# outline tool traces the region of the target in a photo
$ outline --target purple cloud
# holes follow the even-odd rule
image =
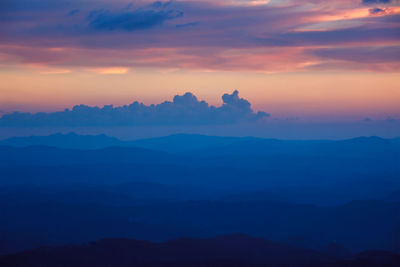
[[[366,5],[377,4],[389,4],[393,1],[389,0],[362,0],[362,3]]]
[[[251,108],[251,104],[246,100],[239,97],[237,90],[230,94],[224,94],[222,97],[223,103],[221,107],[210,106],[206,101],[199,101],[196,96],[189,92],[182,95],[176,95],[172,101],[166,101],[156,105],[153,104],[148,106],[138,102],[134,102],[129,105],[115,107],[111,105],[107,105],[103,107],[92,107],[84,105],[80,105],[74,106],[71,110],[67,109],[65,111],[49,113],[23,113],[17,112],[3,115],[0,119],[0,126],[13,127],[28,127],[79,126],[129,126],[152,125],[207,125],[234,124],[240,122],[251,122],[260,120],[269,117],[269,114],[262,112],[254,112]]]
[[[167,5],[157,2],[152,5],[152,9],[139,9],[131,11],[114,12],[101,10],[91,12],[88,17],[90,28],[97,31],[113,31],[117,30],[130,31],[148,29],[161,25],[166,21],[183,16],[183,12],[172,9],[163,9]]]
[[[391,47],[362,47],[342,48],[338,48],[316,49],[311,52],[321,58],[349,61],[364,63],[400,62],[400,47],[393,46]]]
[[[342,48],[359,47],[373,47],[387,49],[398,45],[400,28],[398,12],[391,8],[398,2],[392,1],[322,1],[318,0],[294,1],[287,5],[229,5],[228,1],[217,4],[211,1],[183,1],[165,2],[133,1],[130,5],[125,1],[100,1],[96,2],[76,0],[70,1],[38,1],[16,0],[9,2],[1,12],[0,29],[0,52],[4,55],[2,64],[27,65],[40,64],[52,67],[70,68],[119,66],[124,67],[196,68],[200,69],[231,70],[235,69],[268,71],[297,70],[298,66],[308,66],[308,62],[319,62],[318,66],[332,62],[320,62],[329,59],[326,49],[336,49],[337,59]],[[365,64],[372,64],[383,59],[379,53],[372,53],[359,60]],[[362,17],[351,18],[352,11],[357,12],[361,5],[367,11]],[[337,68],[349,69],[359,69],[360,64],[354,65],[336,63]],[[277,64],[256,61],[254,57],[255,50],[261,59],[272,60]],[[371,8],[362,4],[389,4]],[[283,54],[280,60],[275,59],[274,54]],[[307,2],[312,2],[315,8],[308,8]],[[321,49],[321,52],[309,53],[309,49],[316,50]],[[372,65],[364,68],[379,69]]]

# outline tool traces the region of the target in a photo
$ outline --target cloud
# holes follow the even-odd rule
[[[399,30],[400,7],[396,6],[399,1],[395,0],[384,6],[385,1],[365,1],[369,6],[364,6],[361,0],[338,0],[332,1],[308,0],[285,1],[285,5],[271,0],[269,4],[254,6],[248,3],[259,3],[268,1],[226,0],[220,1],[202,0],[166,1],[151,3],[151,0],[135,0],[127,2],[122,0],[110,1],[101,0],[96,2],[79,0],[42,1],[14,0],[0,13],[0,65],[7,66],[29,67],[36,63],[50,68],[70,69],[79,71],[96,68],[103,69],[117,67],[132,69],[146,67],[173,69],[181,69],[237,71],[257,71],[266,73],[306,71],[309,65],[324,66],[332,62],[320,62],[330,58],[307,52],[311,49],[322,49],[321,54],[326,53],[325,49],[361,47],[380,47],[397,45],[400,39]],[[382,70],[368,59],[374,56],[379,60],[379,56],[365,54],[364,65],[335,62],[335,69],[349,70]],[[75,10],[80,11],[76,14],[65,19],[66,14]],[[391,63],[391,71],[397,72],[398,68]]]
[[[68,12],[67,16],[72,16],[80,12],[80,10],[78,9],[74,9],[72,10],[69,12]]]
[[[393,1],[389,0],[362,0],[362,3],[366,5],[379,4],[389,4]]]
[[[102,31],[106,30],[111,31],[116,30],[131,31],[152,28],[163,24],[165,21],[180,17],[183,15],[183,12],[174,9],[164,10],[167,5],[157,2],[150,6],[156,9],[138,9],[133,11],[115,12],[100,10],[96,10],[91,12],[88,17],[90,27],[95,30]]]
[[[385,119],[387,122],[391,122],[391,123],[399,121],[397,119],[391,116],[389,116]]]
[[[238,91],[235,91],[231,94],[224,94],[222,97],[223,103],[220,107],[210,106],[207,102],[198,100],[196,96],[189,92],[182,95],[176,95],[172,102],[168,101],[155,105],[147,105],[137,102],[127,105],[116,107],[109,105],[103,107],[80,105],[74,106],[71,110],[67,109],[65,111],[49,113],[25,113],[15,112],[11,114],[5,114],[0,119],[0,126],[13,127],[43,127],[66,126],[81,126],[85,127],[98,126],[131,126],[154,125],[208,125],[231,124],[256,121],[269,117],[269,114],[261,111],[256,113],[252,110],[251,105],[247,100],[239,97]]]
[[[370,42],[399,41],[399,35],[400,27],[377,28],[379,27],[372,28],[364,27],[353,27],[351,28],[341,29],[326,31],[315,31],[293,32],[281,34],[276,36],[277,40],[284,40],[288,46],[292,46],[307,45],[311,46],[324,45],[346,44]],[[264,40],[267,44],[276,40],[267,38]]]
[[[340,48],[325,48],[313,50],[312,51],[313,54],[321,58],[345,61],[351,61],[361,63],[393,63],[400,62],[400,46],[392,46],[390,47],[362,47]]]
[[[372,8],[370,9],[369,10],[370,14],[376,15],[377,14],[382,14],[386,13],[385,9],[379,8]]]
[[[177,23],[176,28],[184,28],[196,26],[200,23],[198,22],[188,22],[190,23],[178,24]]]

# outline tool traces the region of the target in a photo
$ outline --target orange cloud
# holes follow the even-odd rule
[[[88,71],[101,74],[115,74],[119,75],[128,73],[129,69],[130,68],[122,67],[107,67],[105,68],[92,68],[88,69]]]

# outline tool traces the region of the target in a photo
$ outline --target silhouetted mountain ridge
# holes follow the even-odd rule
[[[4,140],[0,140],[0,145],[6,145],[19,147],[34,146],[48,146],[71,149],[96,149],[103,148],[111,146],[124,146],[123,142],[116,138],[107,136],[103,134],[99,135],[79,135],[72,132],[67,134],[63,134],[59,133],[46,136],[13,137]]]
[[[340,245],[331,247],[331,251],[344,251],[340,244],[353,251],[372,249],[400,251],[400,205],[395,198],[391,200],[387,196],[400,188],[400,169],[399,144],[395,140],[376,137],[363,137],[339,141],[321,140],[297,141],[253,138],[213,137],[198,135],[176,135],[153,139],[130,141],[118,141],[99,135],[86,143],[82,141],[91,138],[70,134],[53,136],[47,144],[41,144],[46,138],[36,139],[36,146],[0,146],[0,215],[0,254],[43,245],[57,245],[86,242],[109,236],[161,241],[179,237],[208,237],[238,232],[289,243],[296,247],[318,249],[336,241]],[[17,186],[30,184],[34,186],[25,190],[12,189]],[[56,143],[76,148],[61,148]]]
[[[105,163],[144,162],[144,161],[156,163],[163,162],[169,162],[175,157],[167,153],[143,148],[115,146],[107,147],[99,149],[91,149],[87,150],[79,149],[69,149],[38,145],[38,146],[19,147],[7,146],[0,146],[0,164],[27,164],[31,165],[36,164],[72,164]]]
[[[56,194],[31,201],[31,195],[18,194],[20,201],[15,201],[14,196],[0,191],[0,213],[3,217],[0,221],[0,229],[7,233],[0,234],[0,254],[30,248],[32,244],[51,245],[86,242],[108,236],[133,238],[157,241],[185,236],[190,237],[205,237],[237,233],[241,233],[289,243],[296,246],[318,249],[336,241],[354,252],[369,249],[381,249],[395,251],[400,251],[399,240],[400,202],[396,203],[381,201],[356,201],[340,206],[319,207],[314,205],[302,205],[270,201],[234,202],[201,200],[203,201],[156,201],[155,199],[136,201],[132,199],[125,203],[113,195],[114,199],[103,200],[104,193],[88,193],[89,199],[77,196],[76,200],[68,200],[68,194]],[[14,240],[10,244],[9,237]],[[70,197],[75,198],[72,193]]]
[[[3,140],[0,140],[0,145],[7,145],[19,147],[34,146],[52,146],[61,148],[76,149],[99,149],[112,146],[131,147],[139,147],[154,150],[158,150],[173,153],[211,154],[223,155],[243,153],[250,154],[268,154],[275,153],[279,154],[292,153],[299,154],[304,153],[308,153],[347,152],[361,152],[378,152],[396,150],[400,150],[400,142],[396,139],[384,139],[376,136],[368,137],[360,137],[344,140],[287,140],[269,139],[250,137],[233,137],[211,136],[195,134],[176,134],[162,137],[142,139],[129,141],[123,141],[116,138],[104,135],[79,135],[74,133],[62,134],[58,133],[46,136],[15,137]]]
[[[244,235],[237,234],[204,239],[185,238],[159,243],[126,239],[104,239],[84,245],[77,246],[51,247],[41,248],[12,255],[1,257],[0,262],[1,266],[52,266],[56,267],[61,266],[65,267],[94,266],[98,267],[107,266],[123,267],[128,266],[295,266],[379,266],[395,266],[400,263],[400,255],[382,251],[368,251],[360,254],[345,258],[308,249],[294,248],[287,245],[271,242],[265,240]]]
[[[262,139],[261,138],[249,137],[231,137],[211,136],[195,134],[175,134],[167,136],[155,138],[141,139],[133,141],[128,141],[128,143],[136,146],[141,147],[158,150],[166,151],[175,153],[178,152],[182,152],[194,150],[216,148],[222,148],[228,145],[244,142],[255,142]]]

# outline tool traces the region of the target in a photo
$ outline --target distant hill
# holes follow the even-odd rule
[[[138,147],[153,150],[157,150],[171,153],[188,154],[202,156],[269,155],[312,155],[317,156],[321,155],[346,156],[348,157],[360,155],[387,154],[400,153],[400,143],[399,139],[385,139],[377,137],[361,137],[345,140],[334,141],[326,140],[309,140],[303,141],[289,140],[267,139],[251,137],[229,137],[211,136],[192,134],[177,134],[163,137],[125,141],[104,135],[78,135],[73,132],[68,134],[55,134],[47,136],[14,137],[0,141],[0,145],[17,147],[38,146],[48,146],[69,149],[98,149],[116,146],[123,147]]]
[[[289,140],[266,139],[244,140],[219,147],[196,149],[187,152],[192,155],[211,156],[270,156],[274,155],[281,156],[287,155],[294,156],[325,156],[346,158],[357,157],[379,157],[383,155],[386,157],[396,155],[397,158],[400,154],[400,144],[395,140],[376,137],[361,137],[352,139],[335,141],[329,140],[307,140],[303,141]]]
[[[81,246],[45,247],[0,258],[0,265],[5,267],[12,266],[29,266],[34,267],[38,266],[67,267],[94,266],[98,267],[113,266],[119,267],[138,266],[232,266],[279,266],[283,267],[296,266],[300,267],[311,266],[350,266],[357,267],[400,266],[400,255],[382,251],[370,251],[349,257],[341,258],[335,255],[325,253],[307,249],[295,248],[285,245],[243,235],[230,235],[206,239],[194,239],[188,238],[173,240],[162,243],[155,243],[126,239],[104,239]]]
[[[63,134],[59,133],[46,136],[40,136],[18,137],[14,137],[4,140],[0,140],[0,145],[5,145],[18,147],[37,146],[47,146],[70,149],[96,149],[108,147],[113,146],[122,146],[123,142],[116,138],[111,137],[104,135],[78,135],[74,133]]]
[[[49,165],[60,164],[65,165],[72,164],[117,163],[141,162],[164,163],[170,162],[174,157],[165,152],[151,150],[143,148],[114,146],[98,149],[90,149],[86,150],[78,149],[68,149],[46,146],[32,146],[24,147],[0,146],[0,165],[15,164],[19,165],[24,164],[32,165],[37,164],[42,164]]]
[[[175,153],[193,150],[210,149],[214,149],[223,148],[230,145],[241,143],[253,143],[263,139],[252,137],[230,137],[210,136],[194,134],[176,134],[168,136],[156,138],[143,139],[132,141],[126,142],[131,145],[151,149],[166,151]]]
[[[227,193],[243,193],[250,191],[278,192],[272,198],[291,201],[303,199],[305,203],[318,199],[325,203],[342,203],[349,200],[370,198],[381,199],[400,187],[400,145],[391,139],[384,139],[377,137],[363,137],[340,141],[290,141],[270,139],[224,137],[213,137],[198,135],[175,135],[160,138],[132,141],[119,141],[121,145],[87,149],[74,149],[40,145],[36,146],[0,146],[0,163],[2,177],[0,184],[30,183],[35,184],[42,182],[52,183],[67,182],[105,183],[112,184],[136,182],[203,186],[214,189],[231,191]],[[89,138],[71,134],[49,138],[78,140]],[[93,137],[97,140],[109,140],[110,144],[117,141],[104,136]]]
[[[54,201],[64,203],[85,205],[88,204],[97,204],[111,206],[127,206],[131,205],[194,200],[208,199],[213,196],[213,192],[206,191],[201,188],[187,186],[178,186],[150,183],[126,183],[113,185],[75,184],[54,184],[38,186],[39,185],[22,185],[0,186],[0,202],[5,203],[7,202],[22,205],[25,203],[37,204]]]
[[[389,195],[386,199],[387,201],[396,202],[400,202],[400,190],[393,192],[390,194]]]
[[[177,134],[163,137],[143,139],[128,141],[123,141],[116,138],[103,135],[79,135],[75,133],[64,134],[58,133],[47,136],[14,137],[3,140],[0,140],[0,145],[20,147],[35,146],[47,146],[70,149],[98,149],[112,146],[135,147],[139,147],[148,149],[165,151],[170,152],[182,152],[188,150],[192,150],[223,147],[229,145],[242,142],[253,142],[263,139],[251,137],[225,137],[211,136],[192,134]]]
[[[16,144],[0,145],[0,254],[43,245],[57,245],[86,242],[107,237],[124,237],[157,241],[185,236],[206,237],[229,234],[238,232],[286,242],[296,246],[316,249],[321,244],[336,242],[352,250],[380,249],[400,251],[399,234],[400,208],[396,194],[387,196],[400,188],[400,168],[399,143],[394,139],[384,139],[377,137],[363,137],[339,141],[320,140],[310,141],[292,141],[269,139],[225,137],[213,137],[198,135],[176,135],[146,140],[122,141],[104,136],[83,136],[70,134],[41,138],[13,139]],[[20,191],[11,188],[25,185],[28,189]]]

